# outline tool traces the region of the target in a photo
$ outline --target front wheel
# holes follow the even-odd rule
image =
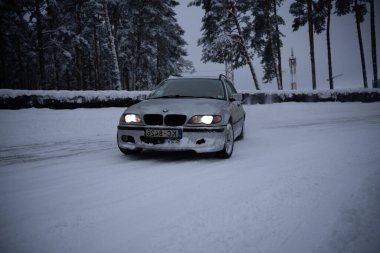
[[[226,129],[226,134],[224,147],[221,151],[217,152],[217,156],[221,158],[227,159],[228,158],[232,155],[234,146],[234,135],[233,128],[231,124],[232,123],[228,123]]]
[[[235,139],[239,141],[244,139],[244,121],[241,129],[241,132],[240,135]]]

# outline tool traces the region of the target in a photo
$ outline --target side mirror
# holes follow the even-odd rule
[[[232,101],[236,101],[241,102],[243,98],[242,95],[243,94],[237,93],[233,94],[232,95],[232,96],[230,100]]]

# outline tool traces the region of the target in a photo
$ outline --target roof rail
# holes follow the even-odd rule
[[[224,74],[220,74],[219,76],[219,80],[222,80],[222,78],[227,79],[227,78]]]

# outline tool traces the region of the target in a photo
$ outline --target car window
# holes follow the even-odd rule
[[[225,93],[222,82],[216,79],[187,78],[185,79],[172,79],[164,81],[152,94],[150,97],[152,98],[167,97],[187,97],[206,98],[225,99]]]
[[[232,83],[227,80],[225,80],[228,92],[228,95],[230,99],[232,96],[232,94],[236,94],[237,92],[235,88]]]

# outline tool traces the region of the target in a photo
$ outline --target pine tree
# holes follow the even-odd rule
[[[110,47],[110,51],[112,67],[112,77],[111,75],[112,84],[115,90],[120,90],[121,88],[120,74],[119,67],[118,58],[117,58],[115,42],[114,36],[112,33],[110,19],[108,13],[108,5],[107,7],[108,2],[107,0],[103,0],[104,16],[105,23],[107,32],[109,47]]]
[[[362,69],[363,81],[364,88],[368,88],[366,69],[365,59],[364,52],[362,37],[361,28],[360,23],[362,23],[367,12],[366,4],[365,4],[364,0],[336,0],[336,4],[335,6],[337,15],[341,16],[342,15],[346,15],[352,13],[354,14],[358,38]]]
[[[283,88],[282,65],[281,54],[282,41],[281,40],[282,33],[281,35],[279,28],[279,25],[285,25],[285,23],[282,18],[278,15],[277,14],[277,7],[280,7],[282,3],[282,0],[272,0],[274,1],[273,8],[273,12],[275,19],[275,23],[274,21],[275,27],[275,33],[274,37],[277,50],[278,65],[279,79],[279,89],[282,90]]]
[[[331,20],[332,4],[333,0],[318,0],[315,11],[314,16],[314,22],[315,32],[319,35],[322,31],[326,30],[326,43],[327,47],[328,65],[328,71],[329,79],[328,77],[330,89],[334,89],[333,76],[332,66],[331,51],[330,28],[331,24]]]
[[[299,27],[304,26],[308,22],[308,32],[309,36],[310,54],[311,69],[312,77],[312,88],[316,90],[316,76],[315,65],[314,42],[314,25],[313,10],[316,6],[316,2],[312,0],[297,0],[291,4],[290,9],[290,13],[295,17],[293,21],[293,31],[298,31]]]
[[[45,88],[46,82],[45,62],[44,47],[43,29],[42,25],[43,19],[42,21],[41,5],[41,1],[39,0],[35,0],[35,7],[34,14],[36,18],[37,41],[37,48],[38,56],[40,80],[39,79],[39,84],[41,88]]]
[[[254,84],[257,90],[260,90],[252,60],[254,53],[246,42],[252,40],[252,28],[244,24],[249,23],[251,17],[248,13],[252,2],[225,0],[218,0],[204,1],[198,0],[190,2],[189,6],[201,6],[205,10],[205,14],[202,20],[203,24],[202,29],[202,36],[197,43],[202,46],[202,59],[205,63],[209,61],[219,63],[231,62],[234,69],[247,65],[250,70]]]
[[[375,19],[375,2],[374,0],[370,0],[370,14],[371,34],[371,46],[372,56],[373,76],[373,87],[376,88],[380,88],[376,86],[376,83],[378,83],[377,66],[377,57],[376,42],[376,38]]]
[[[35,89],[39,80],[39,64],[37,59],[38,49],[36,35],[33,31],[35,28],[35,21],[31,15],[26,16],[27,13],[30,13],[35,10],[35,2],[34,1],[4,1],[0,6],[0,83],[2,88]]]
[[[254,2],[253,7],[252,5],[253,24],[255,36],[253,36],[252,47],[254,47],[262,59],[261,64],[263,65],[264,73],[263,81],[266,83],[270,82],[274,79],[276,79],[278,88],[280,91],[282,88],[281,50],[282,45],[281,37],[282,35],[279,31],[279,25],[283,25],[284,23],[283,19],[277,15],[277,6],[281,6],[282,0],[259,0]]]
[[[183,39],[184,32],[176,20],[174,9],[178,2],[173,0],[153,1],[138,0],[134,1],[116,0],[25,0],[21,1],[3,1],[0,5],[0,88],[84,89],[145,89],[152,88],[156,83],[172,74],[193,69],[192,63],[186,59],[185,41]]]
[[[132,27],[121,32],[120,31],[119,42],[120,47],[119,54],[124,69],[127,74],[125,78],[128,82],[128,86],[133,88],[140,89],[151,87],[170,75],[180,73],[186,70],[191,70],[193,64],[183,58],[188,54],[184,48],[186,43],[183,39],[184,31],[178,24],[175,16],[174,7],[178,5],[177,1],[166,0],[160,1],[143,1],[142,0],[129,2],[128,8],[126,16],[129,16],[129,24],[126,25]],[[131,47],[124,47],[125,43],[131,45]]]

